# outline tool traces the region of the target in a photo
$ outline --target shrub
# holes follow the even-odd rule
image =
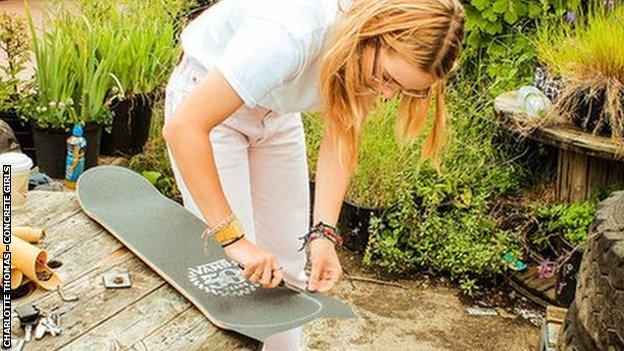
[[[36,61],[36,72],[34,78],[35,92],[21,102],[18,108],[22,117],[35,121],[40,128],[67,128],[73,124],[84,124],[88,122],[95,122],[105,125],[111,125],[112,116],[107,104],[112,98],[109,94],[115,81],[110,71],[110,58],[115,52],[108,52],[108,57],[98,56],[98,48],[109,44],[99,35],[100,31],[86,16],[61,8],[55,8],[46,14],[44,22],[44,33],[37,33],[29,12],[28,17],[33,50]]]
[[[398,106],[398,100],[393,100],[386,103],[380,103],[376,107],[365,127],[361,142],[361,150],[359,154],[359,168],[352,179],[345,198],[349,201],[361,206],[377,208],[386,208],[397,202],[399,196],[398,190],[404,180],[409,174],[417,172],[420,167],[417,161],[420,152],[418,147],[409,148],[400,146],[395,140],[394,128]],[[314,180],[316,160],[323,128],[321,118],[316,114],[309,114],[303,116],[308,147],[308,156],[310,163],[310,177]]]
[[[6,13],[0,13],[0,48],[6,60],[6,65],[0,66],[0,69],[3,74],[0,78],[0,111],[8,110],[15,107],[15,103],[21,99],[26,92],[27,86],[26,82],[23,76],[29,57],[29,39],[24,21],[16,16],[10,16]]]
[[[593,220],[597,207],[595,202],[590,201],[580,203],[564,204],[539,204],[536,208],[536,218],[539,224],[537,231],[532,234],[533,243],[539,246],[547,242],[550,238],[555,237],[565,240],[568,245],[572,248],[586,241],[588,233],[588,228]]]

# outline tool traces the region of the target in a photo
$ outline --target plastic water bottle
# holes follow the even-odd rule
[[[72,134],[67,140],[67,147],[65,183],[67,187],[74,189],[77,179],[84,170],[85,164],[85,157],[87,142],[83,135],[83,127],[79,124],[77,124],[73,127]]]

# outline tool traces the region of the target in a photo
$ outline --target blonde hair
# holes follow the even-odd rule
[[[436,108],[430,131],[424,142],[420,160],[432,159],[437,166],[440,151],[446,140],[446,115],[444,99],[446,78],[454,66],[463,46],[465,14],[462,6],[458,0],[354,0],[335,29],[322,61],[320,77],[320,93],[323,104],[322,110],[326,129],[332,131],[342,165],[346,161],[350,167],[356,167],[360,136],[367,117],[377,98],[367,93],[362,66],[363,49],[368,45],[381,45],[411,65],[432,75],[437,80],[431,92],[435,93]],[[426,98],[402,97],[399,107],[399,114],[396,126],[398,140],[411,144],[424,129],[433,93]]]

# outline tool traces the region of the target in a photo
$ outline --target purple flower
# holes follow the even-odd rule
[[[566,21],[567,21],[571,24],[575,22],[576,18],[576,12],[574,11],[568,11],[567,13],[566,11],[565,17]]]
[[[551,261],[545,260],[546,261],[542,261],[538,267],[537,274],[538,272],[538,277],[544,279],[544,278],[548,278],[552,276],[554,272],[554,267],[555,263]]]

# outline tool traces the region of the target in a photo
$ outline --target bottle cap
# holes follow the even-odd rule
[[[78,124],[75,124],[72,131],[72,135],[79,137],[83,136],[83,129],[82,125]]]
[[[11,172],[18,172],[29,171],[33,165],[33,161],[26,155],[22,153],[16,152],[10,152],[6,153],[0,154],[0,165],[11,165]]]

